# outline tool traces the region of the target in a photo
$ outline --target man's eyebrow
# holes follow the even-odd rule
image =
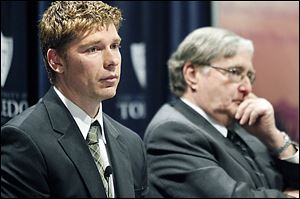
[[[103,44],[103,41],[101,40],[93,40],[88,42],[87,42],[80,45],[80,48],[83,48],[95,45]],[[115,38],[117,39],[113,39],[112,42],[113,43],[121,43],[121,38]]]
[[[232,65],[227,68],[239,68],[243,69],[245,68],[241,65],[237,65],[239,64],[235,65]]]
[[[100,40],[92,40],[94,41],[90,41],[80,44],[80,46],[78,47],[83,48],[91,46],[98,44],[102,44],[102,41]]]
[[[244,69],[246,68],[241,65],[233,65],[228,67],[229,68],[235,68],[241,70],[246,70]]]
[[[113,43],[121,43],[122,38],[121,40],[121,38],[117,38],[113,40]]]
[[[240,69],[244,71],[247,69],[241,65],[237,64],[237,65],[230,66],[227,68],[236,68]],[[248,73],[250,71],[254,73],[255,73],[257,72],[253,69],[250,69],[249,71],[248,69]]]

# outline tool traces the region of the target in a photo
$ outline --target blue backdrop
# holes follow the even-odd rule
[[[26,2],[5,2],[1,1],[1,124],[5,123],[7,120],[25,110],[28,106],[28,72],[27,68],[29,64],[27,46],[28,48],[28,28],[27,24],[28,18],[27,16],[28,12]]]

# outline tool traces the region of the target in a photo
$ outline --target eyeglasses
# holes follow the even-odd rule
[[[245,70],[243,67],[240,67],[236,66],[227,68],[227,69],[210,65],[206,65],[208,66],[215,69],[219,71],[224,71],[227,75],[230,80],[234,82],[240,82],[246,75],[250,81],[251,84],[253,84],[256,78],[255,72],[249,71],[245,74],[243,74]],[[222,74],[224,74],[223,72]]]

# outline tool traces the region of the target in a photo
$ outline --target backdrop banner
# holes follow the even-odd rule
[[[26,18],[27,14],[26,9],[26,2],[5,2],[1,1],[1,125],[7,122],[11,118],[24,110],[28,107],[27,78],[27,53],[26,49],[28,44],[27,37],[27,27]]]

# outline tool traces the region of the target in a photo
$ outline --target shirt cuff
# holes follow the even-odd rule
[[[297,151],[295,154],[291,156],[286,158],[282,158],[282,160],[292,163],[299,164],[299,146],[298,146],[294,144],[293,145]]]

